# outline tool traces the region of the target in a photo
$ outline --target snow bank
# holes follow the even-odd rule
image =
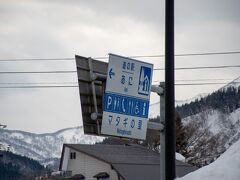
[[[175,156],[177,160],[184,162],[186,161],[186,158],[182,155],[181,154],[176,152]]]
[[[240,178],[240,140],[239,140],[234,144],[223,154],[214,162],[213,163],[187,175],[181,178],[177,178],[177,180],[239,180]]]

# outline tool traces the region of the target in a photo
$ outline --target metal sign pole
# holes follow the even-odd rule
[[[148,129],[150,129],[159,130],[160,132],[160,180],[166,180],[165,165],[166,164],[165,161],[166,152],[165,147],[166,139],[165,132],[166,134],[165,127],[165,82],[161,82],[160,85],[161,86],[156,86],[152,85],[151,90],[152,92],[156,92],[160,97],[160,122],[158,123],[149,122],[148,125]]]
[[[96,91],[95,86],[95,82],[92,80],[91,84],[92,88],[93,99],[94,105],[94,113],[96,114],[92,114],[97,116],[92,118],[96,118],[97,128],[97,133],[100,134],[100,129],[99,122],[97,118],[98,112],[97,104]],[[90,58],[88,58],[88,62],[90,71],[90,75],[93,76],[93,70],[92,59]]]
[[[165,18],[165,73],[165,99],[165,119],[166,117],[165,128],[166,131],[165,136],[166,136],[165,143],[165,154],[166,152],[165,161],[165,170],[166,180],[174,180],[175,178],[175,120],[174,118],[175,114],[174,99],[175,101],[174,94],[174,0],[166,0],[165,3],[166,3]]]
[[[162,180],[166,180],[165,171],[165,129],[164,127],[160,132],[160,179]],[[160,95],[160,124],[161,124],[165,127],[165,93],[164,91],[162,95]],[[164,90],[165,88],[165,82],[161,82],[160,85]]]

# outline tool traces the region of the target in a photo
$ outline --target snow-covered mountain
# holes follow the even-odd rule
[[[226,85],[219,89],[219,91],[223,91],[229,89],[227,88],[232,87],[235,88],[238,92],[240,85],[240,75],[239,77],[235,79]]]
[[[53,133],[40,134],[36,134],[22,131],[0,129],[0,142],[4,148],[5,147],[10,146],[10,150],[15,153],[29,157],[39,161],[43,163],[48,163],[55,159],[57,159],[61,156],[61,152],[63,143],[72,143],[91,144],[102,141],[104,139],[101,137],[86,135],[84,135],[82,126],[76,127],[63,129]]]
[[[200,99],[205,97],[209,94],[207,93],[203,93],[199,94],[191,98],[184,100],[176,100],[175,103],[176,108],[177,106],[181,106],[185,104],[188,104],[197,100],[201,100]],[[159,116],[160,112],[160,102],[156,102],[156,103],[151,104],[149,110],[149,117],[152,118]]]
[[[205,97],[209,94],[207,93],[203,93],[199,94],[191,98],[184,100],[176,100],[175,102],[175,106],[181,106],[185,104],[188,104],[197,100],[201,100],[200,99]]]
[[[240,139],[240,106],[236,103],[240,104],[240,100],[235,103],[233,107],[228,107],[231,103],[230,98],[227,106],[223,103],[221,104],[222,100],[220,98],[220,107],[225,106],[223,110],[227,110],[224,112],[217,108],[198,108],[205,105],[201,104],[200,100],[203,98],[205,104],[207,98],[212,102],[211,96],[215,94],[216,98],[216,91],[212,94],[201,94],[199,95],[184,101],[176,101],[176,106],[192,102],[196,103],[194,107],[194,113],[189,116],[184,116],[183,122],[185,126],[192,125],[194,128],[202,131],[195,131],[189,140],[188,149],[195,155],[194,159],[202,160],[202,162],[210,162],[215,159],[225,151],[232,144]],[[103,137],[84,135],[83,131],[83,127],[74,127],[72,128],[63,129],[53,133],[41,134],[28,133],[28,132],[12,130],[0,129],[0,149],[2,144],[6,147],[10,146],[10,150],[15,153],[23,155],[37,160],[44,164],[54,163],[60,157],[63,143],[71,143],[92,144],[103,140]],[[235,80],[218,90],[218,92],[226,93],[229,87],[231,87],[238,91],[238,97],[240,98],[240,93],[239,89],[240,85],[240,78],[235,79]],[[155,117],[159,115],[159,102],[154,104],[150,105],[150,117]],[[201,141],[198,140],[208,139],[208,144],[201,145]],[[226,98],[230,97],[236,99],[234,95],[232,96],[225,96]],[[222,98],[223,93],[218,96]],[[209,148],[208,145],[214,146]],[[186,109],[190,109],[186,105]],[[190,160],[188,156],[186,160]],[[205,155],[200,153],[205,152]],[[200,142],[200,145],[196,143]],[[206,153],[208,157],[206,159]],[[194,149],[198,151],[193,151]]]
[[[195,102],[197,99],[198,101],[201,100],[203,98],[207,97],[207,96],[212,94],[210,93],[201,93],[191,98],[183,100],[175,100],[175,107],[180,107],[186,104],[190,104],[191,102]],[[229,83],[225,85],[221,88],[216,91],[225,91],[229,88],[231,87],[235,89],[237,92],[240,88],[240,75],[239,77],[235,79]],[[159,116],[160,112],[160,102],[157,102],[150,105],[149,113],[149,117],[152,118]]]
[[[184,125],[188,132],[188,136],[187,148],[188,154],[187,161],[195,164],[199,166],[203,166],[210,163],[220,156],[224,152],[234,143],[240,139],[240,90],[239,92],[240,84],[240,78],[238,78],[216,91],[201,99],[190,104],[186,104],[176,108],[177,110],[183,118],[182,121]]]
[[[205,125],[210,131],[210,132],[214,134],[223,133],[221,132],[225,133],[229,131],[231,131],[233,135],[238,132],[239,129],[240,131],[240,108],[239,108],[229,114],[221,112],[221,111],[211,109],[204,111],[192,116],[188,116],[181,121],[185,124],[189,124],[192,120],[196,121],[201,122],[199,121],[204,121]]]
[[[192,116],[189,116],[183,119],[182,121],[185,126],[187,126],[191,124],[194,125],[200,125],[202,129],[209,131],[210,134],[206,134],[209,136],[213,136],[218,137],[219,141],[220,141],[218,149],[222,149],[219,151],[222,152],[226,150],[230,145],[234,143],[238,140],[240,139],[240,108],[239,108],[230,113],[224,113],[218,110],[209,109]],[[215,157],[218,157],[217,153]]]
[[[235,143],[224,153],[215,161],[209,165],[203,167],[198,170],[191,173],[181,178],[176,179],[178,180],[227,180],[239,180],[240,178],[240,170],[239,172],[240,166],[240,152],[239,154],[240,146],[240,140],[239,140]]]
[[[209,98],[209,102],[214,101],[215,106],[209,106],[212,108],[201,108],[201,104],[202,102],[201,101],[197,102],[195,106],[199,108],[199,112],[190,116],[188,116],[183,119],[183,123],[186,125],[192,121],[204,121],[209,129],[213,134],[221,133],[222,132],[226,132],[226,130],[230,130],[234,133],[237,133],[238,129],[240,132],[240,102],[238,90],[240,89],[240,76],[218,90],[214,92],[207,97],[207,93],[205,96],[200,96],[199,100],[204,97],[206,102],[208,97]],[[211,99],[211,96],[218,94],[216,97]],[[227,94],[227,92],[230,88],[230,93]],[[227,102],[229,103],[227,105],[222,102]],[[233,108],[226,107],[229,106],[233,106]],[[185,106],[189,109],[191,107]],[[237,101],[232,101],[232,99],[236,100]],[[232,105],[231,103],[236,103]],[[200,105],[197,105],[198,102]],[[225,108],[223,109],[224,106],[226,106]],[[225,99],[228,98],[227,101]]]

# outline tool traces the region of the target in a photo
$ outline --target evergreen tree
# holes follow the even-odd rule
[[[2,155],[2,157],[0,161],[0,180],[13,180],[30,179],[28,178],[32,179],[37,175],[44,171],[44,167],[37,161],[26,157],[24,156],[18,155],[11,152],[5,151],[0,151],[0,152]]]
[[[8,179],[14,180],[21,179],[22,176],[20,171],[20,167],[16,165],[14,165],[11,163],[6,163],[6,164],[1,161],[0,162],[0,179],[3,180],[10,180]]]
[[[176,109],[180,114],[182,118],[184,118],[188,116],[194,115],[208,109],[215,109],[221,111],[221,112],[230,113],[240,107],[240,85],[238,89],[237,89],[233,87],[230,87],[225,90],[219,91],[217,91],[206,97],[199,100],[195,100],[195,101],[188,104],[185,104],[181,106],[177,106]]]

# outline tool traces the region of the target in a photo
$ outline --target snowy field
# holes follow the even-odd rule
[[[239,140],[234,144],[223,154],[215,161],[211,164],[204,167],[181,178],[177,178],[177,180],[240,180],[240,140]]]

